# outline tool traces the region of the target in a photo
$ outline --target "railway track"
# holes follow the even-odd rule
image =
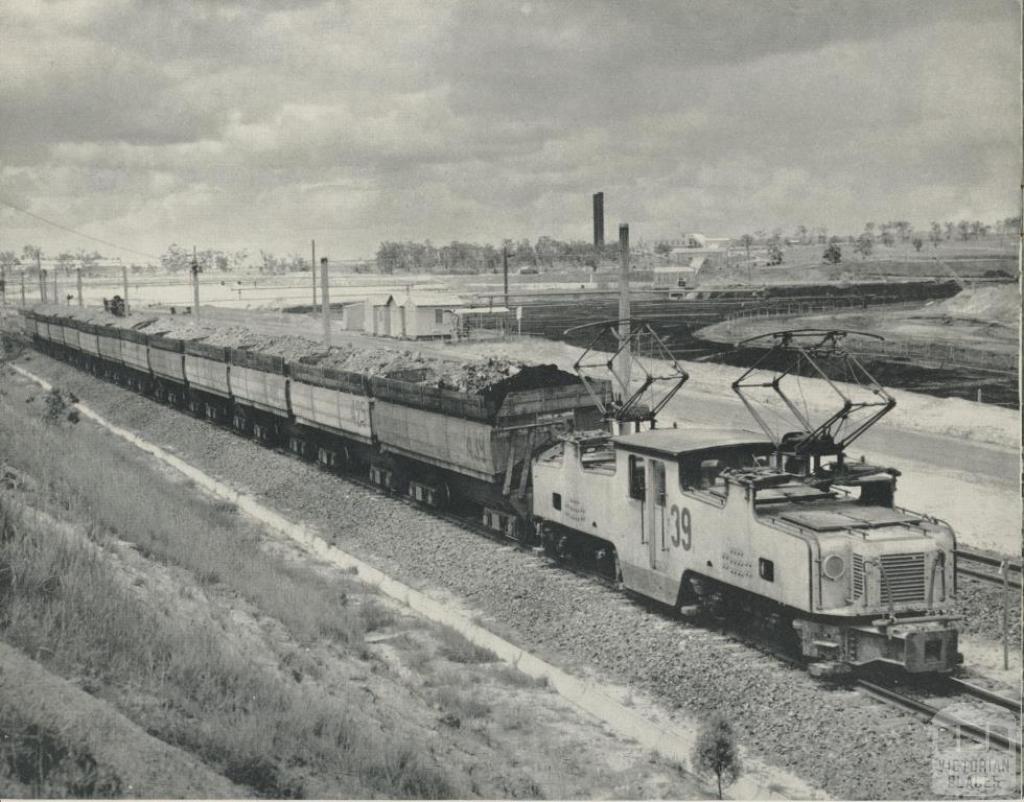
[[[960,732],[982,743],[994,743],[1007,750],[1021,752],[1021,742],[1016,740],[996,729],[991,729],[946,713],[943,709],[892,688],[867,679],[859,678],[853,681],[853,686],[863,691],[872,697],[886,704],[932,720],[937,717],[943,726],[959,728]],[[1014,711],[1019,719],[1021,712],[1020,703],[959,680],[952,679],[949,687],[964,695],[984,701]]]
[[[1022,565],[1020,561],[992,556],[982,552],[966,548],[958,548],[955,553],[957,560],[957,573],[992,584],[1003,585],[1019,593],[1022,589],[1021,577],[1022,571]],[[981,569],[971,568],[961,565],[963,561],[984,567]],[[1009,577],[1016,575],[1016,580]],[[996,569],[997,572],[985,569]]]

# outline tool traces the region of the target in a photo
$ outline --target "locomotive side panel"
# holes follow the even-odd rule
[[[62,332],[65,346],[73,350],[79,350],[79,330],[71,325],[64,325],[62,328]]]
[[[368,397],[310,384],[292,379],[290,387],[290,393],[292,412],[297,422],[316,428],[323,428],[352,438],[358,441],[368,443],[372,441],[373,433],[371,426],[371,401]]]

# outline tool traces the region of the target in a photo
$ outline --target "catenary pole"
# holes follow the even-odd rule
[[[320,263],[321,267],[321,291],[324,343],[325,347],[329,349],[331,345],[330,305],[329,296],[328,266],[328,261],[327,257],[321,257]]]
[[[619,226],[620,271],[619,284],[619,336],[622,347],[619,365],[620,380],[623,386],[623,401],[627,400],[631,392],[631,351],[629,343],[630,333],[630,309],[631,305],[630,290],[629,243],[629,225],[624,223]]]

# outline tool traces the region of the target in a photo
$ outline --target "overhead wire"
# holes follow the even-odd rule
[[[97,237],[82,232],[27,210],[0,197],[0,204],[59,229],[64,231],[125,252],[158,260],[162,258],[158,255],[152,254],[131,248]]]

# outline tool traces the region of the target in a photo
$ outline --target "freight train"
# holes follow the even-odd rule
[[[433,507],[454,506],[507,536],[605,568],[624,588],[687,613],[706,608],[766,622],[794,636],[795,646],[815,674],[827,675],[882,662],[912,673],[947,673],[959,665],[957,618],[947,613],[956,595],[955,536],[949,524],[894,504],[897,470],[848,460],[845,447],[895,404],[876,384],[871,402],[857,402],[845,397],[841,410],[816,426],[779,389],[786,372],[760,384],[749,370],[733,386],[762,426],[763,434],[739,429],[657,428],[654,409],[616,395],[611,382],[576,376],[551,366],[529,367],[474,394],[416,384],[415,376],[372,377],[245,350],[226,348],[116,325],[100,325],[50,307],[24,312],[25,329],[39,349],[93,373],[336,470],[358,471],[375,484]],[[800,427],[777,436],[747,396],[752,388],[769,388],[797,413]],[[776,344],[803,359],[837,352],[842,332],[786,333]]]

